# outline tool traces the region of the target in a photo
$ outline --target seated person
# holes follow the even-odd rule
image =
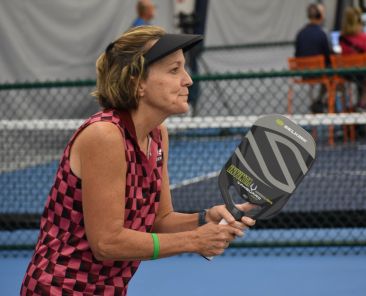
[[[325,58],[326,65],[330,67],[330,59],[331,49],[328,38],[327,34],[323,31],[322,25],[325,19],[325,15],[324,6],[320,4],[313,3],[308,6],[307,10],[307,14],[309,21],[301,30],[297,33],[295,41],[295,57],[313,56],[322,54]],[[314,99],[312,99],[312,103],[310,108],[313,113],[322,113],[324,105],[323,100],[324,96],[326,93],[326,87],[322,84],[318,96]],[[312,90],[310,93],[312,94]]]
[[[361,17],[362,13],[360,9],[351,7],[347,7],[345,11],[342,19],[342,23],[340,39],[340,43],[342,50],[342,55],[346,55],[358,53],[366,53],[366,35],[363,31],[363,25]],[[358,98],[357,103],[356,110],[361,111],[366,111],[366,82],[365,75],[348,75],[347,78],[355,82],[357,85]]]

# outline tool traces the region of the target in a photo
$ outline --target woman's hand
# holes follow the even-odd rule
[[[229,246],[230,242],[235,239],[235,237],[244,235],[243,231],[235,227],[228,225],[220,225],[212,223],[207,223],[193,231],[193,237],[191,241],[194,247],[193,251],[200,254],[205,257],[210,257],[219,255],[223,253],[225,249]]]
[[[196,252],[206,257],[216,256],[222,254],[229,245],[231,241],[238,237],[242,237],[244,234],[244,230],[255,224],[255,220],[245,216],[241,218],[241,221],[236,221],[223,204],[219,206],[215,206],[207,210],[205,220],[209,223],[197,228],[194,232],[194,237],[193,242],[195,246],[195,252]],[[235,205],[242,211],[248,211],[257,206],[249,203],[242,203],[244,204]],[[219,224],[222,219],[226,220],[228,224]]]
[[[223,219],[225,219],[227,223],[233,227],[237,228],[242,230],[254,225],[255,224],[255,220],[249,217],[245,216],[241,217],[241,221],[236,221],[235,219],[230,213],[225,206],[226,205],[218,205],[220,206],[215,206],[209,209],[206,214],[206,222],[211,222],[217,224]],[[247,202],[242,204],[237,204],[236,207],[240,210],[246,212],[256,207],[256,206],[250,203]]]

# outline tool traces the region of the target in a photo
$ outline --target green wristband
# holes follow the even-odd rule
[[[160,250],[160,246],[159,239],[156,233],[151,233],[151,234],[153,241],[153,245],[154,249],[153,251],[153,255],[151,259],[152,260],[154,260],[158,258]]]

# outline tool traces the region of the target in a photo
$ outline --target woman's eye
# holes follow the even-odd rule
[[[175,69],[174,67],[171,71],[171,73],[175,74],[176,73],[177,73],[179,69],[178,68],[177,66]]]

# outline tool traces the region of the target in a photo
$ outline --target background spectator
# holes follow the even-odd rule
[[[149,25],[151,24],[151,20],[154,18],[155,14],[155,5],[149,0],[139,0],[136,7],[137,12],[137,16],[135,20],[133,22],[131,26],[134,27],[144,25]]]
[[[313,56],[321,54],[324,55],[326,64],[328,67],[330,64],[330,59],[331,49],[327,35],[324,31],[322,27],[325,19],[325,7],[321,4],[313,4],[308,5],[307,14],[309,21],[297,34],[295,42],[295,57]],[[312,102],[310,109],[313,113],[322,113],[324,108],[324,104],[323,99],[326,92],[326,87],[322,84],[319,91],[319,93],[316,98],[312,98]],[[313,87],[310,91],[310,96],[312,97]]]
[[[366,35],[363,31],[363,23],[361,18],[362,14],[361,10],[359,8],[347,7],[344,13],[342,21],[341,34],[340,39],[340,43],[342,50],[342,55],[347,55],[357,53],[362,53],[366,52]],[[364,75],[357,75],[350,78],[357,84],[358,97],[357,108],[358,111],[366,111],[366,81]]]

